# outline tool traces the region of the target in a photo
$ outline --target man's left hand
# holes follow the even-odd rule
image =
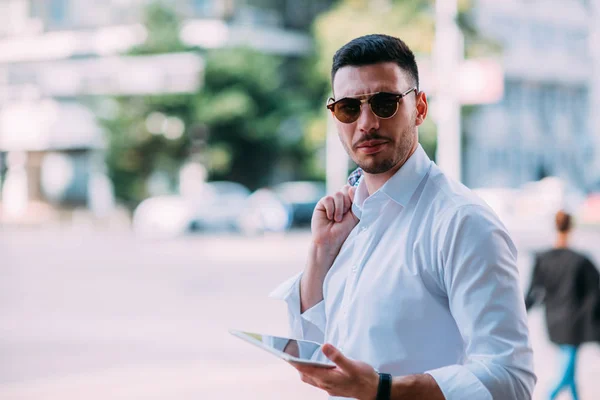
[[[299,371],[302,381],[316,387],[326,391],[330,396],[348,397],[360,400],[374,400],[377,395],[377,391],[379,383],[379,375],[374,368],[363,362],[352,360],[344,356],[340,351],[330,344],[325,344],[322,349],[323,353],[332,361],[336,364],[336,367],[331,369],[316,367],[294,363],[290,363]]]

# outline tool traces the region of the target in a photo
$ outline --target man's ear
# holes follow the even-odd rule
[[[415,121],[415,126],[420,126],[424,121],[427,115],[428,111],[428,104],[426,94],[423,92],[418,92],[416,102],[416,109],[417,111]]]

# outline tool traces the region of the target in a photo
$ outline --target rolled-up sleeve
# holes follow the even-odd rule
[[[319,343],[323,343],[326,323],[325,305],[323,300],[301,314],[300,294],[300,283],[302,276],[302,272],[281,283],[276,289],[270,293],[269,297],[275,299],[282,300],[287,303],[290,333],[290,336],[299,339],[314,341]]]
[[[466,358],[463,364],[448,366],[426,372],[433,377],[448,400],[468,398],[472,400],[505,399],[530,400],[536,380],[533,370],[533,355],[529,340],[529,335],[523,295],[520,287],[516,262],[517,251],[506,230],[494,214],[484,206],[468,205],[456,209],[439,232],[441,246],[439,265],[443,266],[439,274],[448,296],[450,310],[462,335],[465,347]]]

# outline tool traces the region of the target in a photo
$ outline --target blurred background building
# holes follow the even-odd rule
[[[595,163],[600,153],[599,141],[600,127],[593,117],[593,91],[600,91],[593,73],[598,74],[599,66],[594,66],[593,51],[598,52],[598,46],[592,46],[593,31],[598,24],[598,16],[594,14],[590,1],[577,0],[528,1],[510,0],[502,1],[479,0],[475,8],[476,22],[482,33],[498,41],[502,47],[502,62],[505,78],[504,98],[496,104],[481,106],[465,121],[464,153],[464,182],[471,187],[515,187],[550,176],[562,177],[572,187],[582,192],[600,191],[600,174]]]

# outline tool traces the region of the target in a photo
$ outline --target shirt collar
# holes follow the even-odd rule
[[[420,144],[419,144],[416,150],[402,166],[377,192],[381,192],[405,208],[422,180],[430,169],[432,162],[427,155]],[[356,192],[354,202],[358,207],[362,209],[364,201],[369,197],[367,188],[364,179],[361,175]]]

